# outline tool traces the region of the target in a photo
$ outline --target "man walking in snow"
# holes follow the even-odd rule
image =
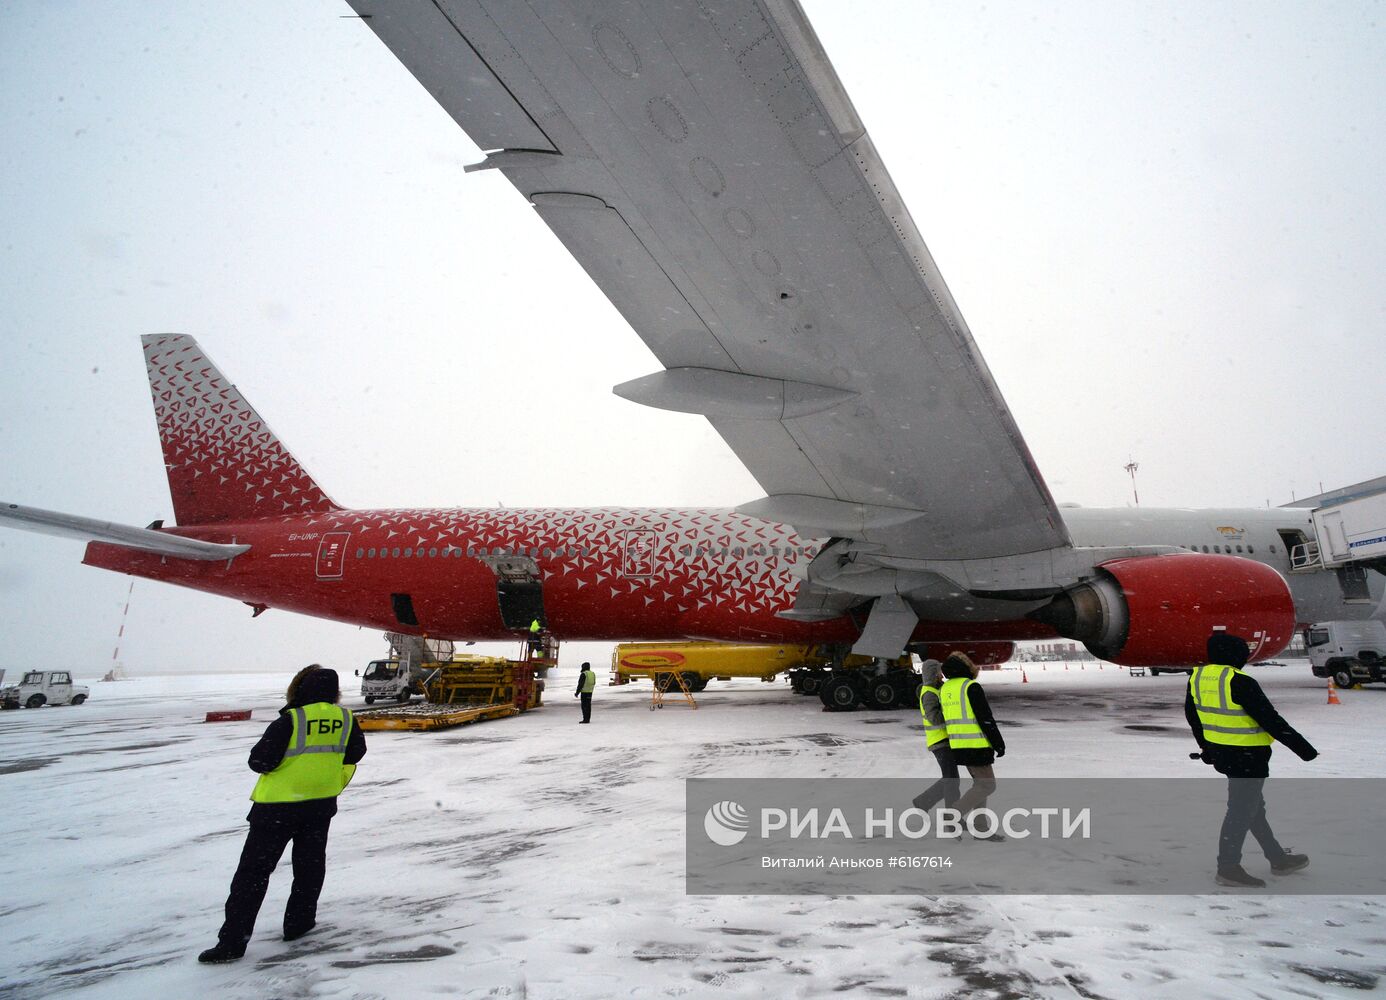
[[[1290,853],[1278,843],[1267,820],[1263,790],[1274,742],[1278,740],[1306,762],[1318,756],[1316,749],[1280,716],[1255,680],[1241,670],[1250,656],[1248,644],[1241,637],[1218,631],[1206,641],[1208,663],[1192,672],[1185,700],[1185,716],[1201,749],[1201,759],[1229,778],[1227,808],[1220,833],[1215,880],[1219,885],[1260,888],[1267,884],[1246,872],[1241,863],[1243,845],[1248,831],[1254,836],[1276,875],[1300,870],[1309,864],[1307,855]]]

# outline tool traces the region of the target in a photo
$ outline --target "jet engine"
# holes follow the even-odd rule
[[[1125,665],[1195,665],[1206,661],[1205,642],[1211,633],[1221,630],[1243,637],[1250,645],[1252,660],[1275,655],[1289,643],[1297,620],[1292,597],[1286,581],[1272,568],[1253,560],[1189,552],[1113,560],[1098,566],[1098,577],[1065,591],[1029,616],[1054,628],[1062,636],[1080,641],[1097,657]]]

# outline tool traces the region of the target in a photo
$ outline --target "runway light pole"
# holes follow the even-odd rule
[[[1139,508],[1139,499],[1136,484],[1136,472],[1138,468],[1138,463],[1132,459],[1123,467],[1131,477],[1135,505]]]

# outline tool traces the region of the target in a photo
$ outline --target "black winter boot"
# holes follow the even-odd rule
[[[1248,874],[1240,864],[1231,866],[1221,867],[1217,870],[1216,879],[1217,884],[1225,886],[1257,888],[1265,887],[1265,881]]]
[[[1309,862],[1308,856],[1303,854],[1297,854],[1286,851],[1281,857],[1271,862],[1271,869],[1274,874],[1281,875],[1300,870],[1308,866]]]
[[[203,951],[198,957],[198,962],[206,964],[222,964],[236,961],[243,957],[245,951],[244,947],[237,949],[227,944],[220,942],[213,947]]]

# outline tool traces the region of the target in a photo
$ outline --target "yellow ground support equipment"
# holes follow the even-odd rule
[[[473,722],[506,717],[521,714],[513,705],[493,705],[468,708],[424,703],[405,707],[370,710],[357,714],[356,718],[363,730],[398,730],[421,731],[442,729]]]
[[[355,714],[363,730],[434,730],[483,720],[508,717],[541,706],[543,681],[535,676],[535,668],[530,663],[494,657],[469,656],[434,665],[425,687],[427,704],[380,709],[368,709]]]
[[[663,709],[666,696],[673,690],[680,691],[690,707],[696,710],[698,706],[689,687],[681,673],[664,671],[657,667],[641,668],[626,668],[633,674],[643,676],[651,676],[653,680],[651,710]]]
[[[624,684],[636,677],[651,676],[657,681],[667,674],[680,674],[686,687],[696,693],[704,688],[708,680],[715,678],[754,677],[769,682],[781,672],[804,669],[826,669],[832,664],[832,650],[821,646],[744,644],[693,641],[665,643],[629,643],[617,645],[613,650],[612,663],[613,684]],[[872,664],[871,657],[847,655],[845,665],[849,667]]]

